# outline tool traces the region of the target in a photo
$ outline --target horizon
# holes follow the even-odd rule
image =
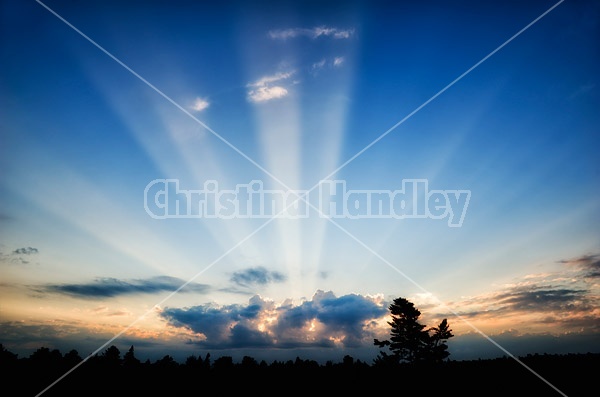
[[[83,5],[61,0],[2,2],[0,88],[2,104],[0,162],[0,344],[23,357],[42,347],[79,351],[81,358],[115,344],[123,355],[132,344],[139,358],[157,360],[168,354],[180,362],[191,355],[288,361],[284,357],[338,362],[347,354],[369,364],[379,351],[372,339],[388,337],[388,305],[397,297],[407,297],[421,312],[421,322],[431,328],[446,317],[455,336],[448,341],[450,361],[534,354],[600,353],[600,252],[599,69],[600,5],[591,2],[551,1],[511,2],[435,1],[420,5],[385,1],[271,2],[212,4],[205,2],[87,2]]]

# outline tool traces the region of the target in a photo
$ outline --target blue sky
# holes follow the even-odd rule
[[[88,40],[37,2],[2,2],[0,194],[1,342],[22,355],[44,344],[89,353],[137,320],[116,342],[152,357],[168,353],[178,357],[207,352],[270,358],[294,356],[340,359],[346,352],[367,359],[377,354],[371,340],[386,334],[386,306],[399,295],[413,300],[429,325],[447,316],[456,335],[449,349],[453,358],[491,357],[505,354],[475,332],[481,330],[514,353],[598,351],[598,269],[600,258],[599,96],[598,6],[590,2],[565,1],[422,108],[418,108],[555,4],[551,2],[382,2],[228,2],[224,3],[143,1],[77,3],[49,0],[44,4],[80,31]],[[144,188],[155,179],[178,179],[181,189],[196,190],[215,180],[223,190],[258,180],[269,190],[309,190],[325,179],[344,180],[349,190],[398,191],[406,179],[426,179],[430,190],[471,192],[461,227],[450,227],[444,219],[324,219],[313,209],[302,219],[233,218],[153,219],[144,208]],[[317,204],[317,189],[308,197]]]

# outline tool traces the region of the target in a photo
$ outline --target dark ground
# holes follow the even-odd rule
[[[362,362],[347,355],[342,362],[321,365],[314,361],[298,359],[286,361],[258,362],[249,356],[237,364],[228,355],[214,359],[190,356],[185,363],[178,363],[168,355],[154,362],[140,362],[131,351],[122,357],[118,350],[109,348],[102,354],[89,359],[43,394],[43,396],[193,396],[216,395],[283,395],[288,394],[335,395],[454,396],[600,396],[600,354],[534,355],[519,358],[533,373],[510,357],[487,360],[455,361],[450,360],[440,364],[419,366],[399,365],[386,366]],[[41,348],[27,358],[19,358],[0,345],[0,377],[4,396],[35,396],[81,361],[81,357],[74,351],[64,354],[56,350]]]

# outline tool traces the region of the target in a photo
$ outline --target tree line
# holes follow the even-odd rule
[[[559,395],[546,384],[508,356],[494,359],[419,363],[381,361],[375,360],[371,363],[355,359],[347,354],[340,362],[328,361],[324,364],[298,357],[293,360],[268,362],[247,356],[237,363],[231,356],[221,356],[213,359],[209,352],[204,356],[189,355],[183,363],[168,355],[154,361],[137,359],[133,345],[123,355],[116,346],[111,346],[102,353],[92,357],[46,392],[44,397],[89,395],[98,396],[200,396],[215,388],[223,388],[226,394],[247,394],[280,395],[282,390],[274,387],[274,382],[300,392],[314,392],[316,387],[322,393],[386,392],[395,383],[401,389],[397,395],[433,395],[432,390],[442,391],[450,387],[459,389],[462,396],[502,396]],[[3,388],[19,392],[5,395],[35,396],[83,360],[75,350],[62,354],[59,350],[40,347],[28,357],[20,358],[0,344],[0,371]],[[596,386],[595,372],[600,366],[600,353],[558,355],[536,354],[519,359],[570,397],[588,395],[587,391]]]

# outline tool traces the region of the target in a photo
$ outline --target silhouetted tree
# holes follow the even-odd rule
[[[195,355],[191,355],[186,358],[185,365],[190,368],[202,368],[203,366],[203,361],[201,357],[196,357]]]
[[[450,354],[448,351],[447,340],[453,336],[452,331],[449,327],[447,319],[443,319],[441,323],[436,327],[430,328],[430,331],[434,333],[430,336],[431,352],[431,360],[434,362],[440,362],[447,358]]]
[[[211,369],[211,364],[210,353],[207,353],[205,357],[203,367],[204,365],[204,370],[207,371]]]
[[[252,357],[248,356],[244,356],[241,362],[241,366],[246,369],[253,369],[258,368],[258,362]]]
[[[401,297],[394,300],[389,307],[392,319],[387,323],[391,326],[390,339],[381,341],[374,339],[374,345],[381,347],[387,347],[393,355],[388,355],[385,351],[381,351],[379,356],[375,359],[375,364],[387,364],[429,362],[438,362],[448,357],[449,353],[447,349],[446,340],[453,336],[445,318],[438,327],[427,329],[425,325],[419,322],[420,312],[413,303]]]
[[[345,355],[343,358],[343,365],[347,367],[351,367],[354,363],[354,359],[353,357],[349,355]]]
[[[0,362],[11,362],[11,363],[17,360],[18,359],[18,355],[9,351],[1,344],[0,345]]]
[[[234,367],[233,362],[233,358],[230,356],[221,356],[214,361],[213,368],[218,371],[225,371],[230,370]]]
[[[116,346],[112,345],[103,352],[101,356],[101,360],[104,364],[109,366],[114,367],[120,366],[121,362],[120,352],[118,348]]]
[[[177,368],[179,364],[175,361],[173,357],[169,355],[165,355],[160,359],[155,362],[154,365],[162,370],[169,369]]]
[[[123,361],[123,366],[129,368],[134,368],[139,366],[140,364],[140,360],[135,357],[134,348],[133,344],[128,351],[124,356]]]
[[[78,364],[78,363],[82,361],[82,359],[77,351],[78,350],[73,349],[66,353],[63,358],[63,361],[66,367],[71,368]]]
[[[9,371],[17,367],[18,360],[18,355],[9,351],[0,343],[0,371],[7,376],[9,375]]]

